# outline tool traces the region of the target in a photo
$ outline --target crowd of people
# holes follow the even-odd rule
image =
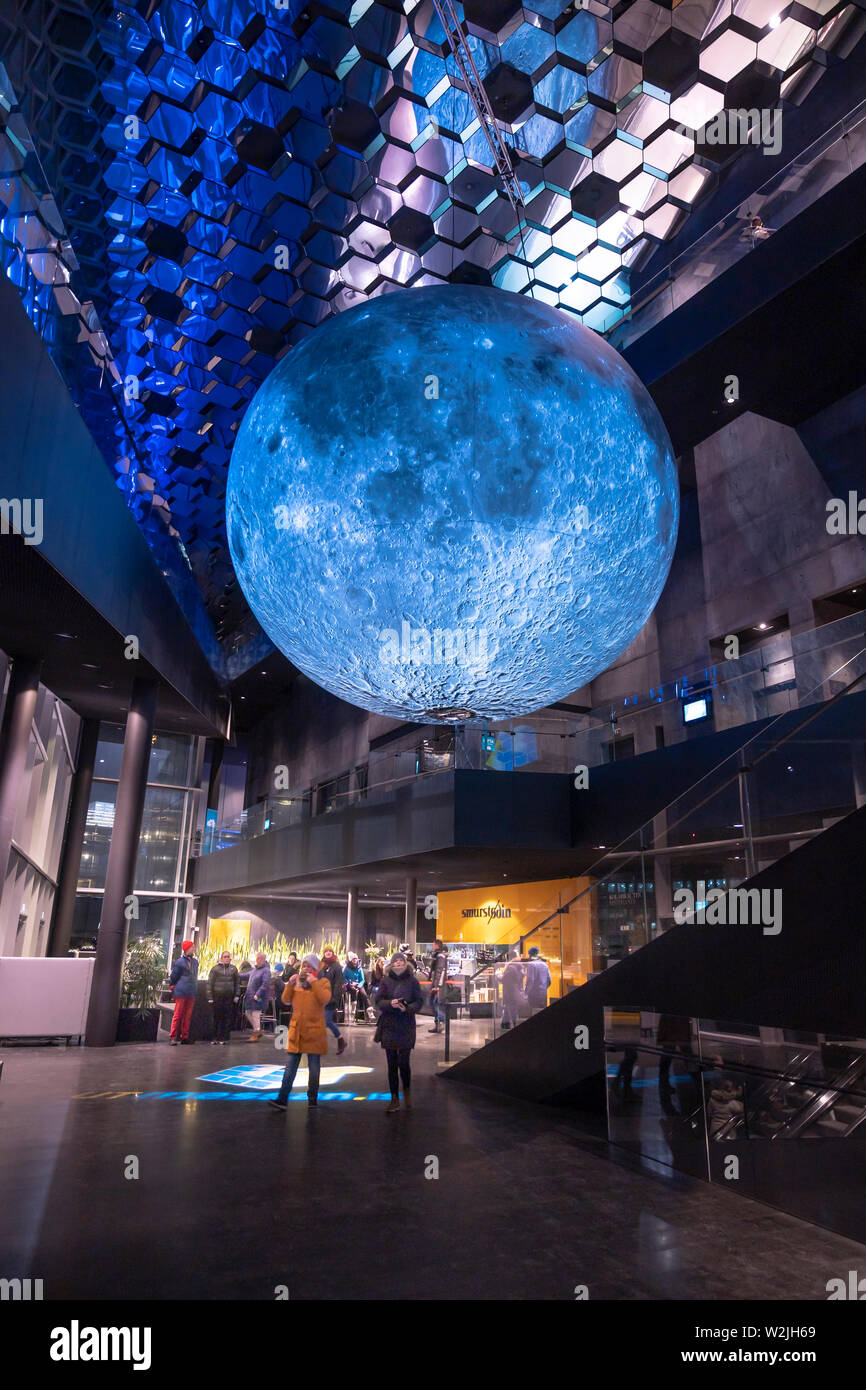
[[[245,960],[238,968],[227,950],[208,974],[207,997],[213,1009],[214,1028],[213,1047],[229,1043],[236,1008],[243,996],[243,1010],[252,1028],[247,1040],[255,1044],[262,1036],[262,1016],[274,1005],[274,1020],[288,1016],[287,1062],[278,1096],[269,1102],[275,1109],[284,1110],[303,1054],[308,1060],[308,1104],[317,1106],[321,1059],[328,1051],[328,1031],[336,1038],[338,1057],[348,1045],[339,1023],[375,1023],[375,1037],[385,1052],[391,1099],[387,1113],[399,1110],[401,1093],[404,1107],[411,1108],[411,1053],[416,1041],[416,1017],[424,1002],[417,972],[418,964],[407,944],[389,958],[382,951],[366,973],[356,953],[350,951],[342,964],[333,948],[325,947],[321,957],[309,952],[301,961],[293,951],[286,963],[271,966],[263,952],[258,953],[254,964]],[[169,983],[175,1002],[170,1033],[170,1045],[187,1044],[199,975],[193,940],[183,942],[180,957],[173,963]],[[447,976],[447,952],[442,942],[436,940],[429,969],[430,999],[434,1017],[431,1033],[442,1032],[444,1017],[439,1001]],[[277,999],[286,1014],[277,1013]]]
[[[306,1055],[308,1067],[307,1097],[309,1106],[317,1107],[321,1059],[328,1049],[327,1029],[336,1030],[338,1055],[346,1045],[332,1014],[337,1007],[332,990],[332,980],[345,998],[347,991],[354,989],[358,1008],[374,1008],[377,1018],[375,1037],[385,1052],[390,1093],[387,1114],[399,1110],[401,1094],[404,1108],[411,1108],[411,1053],[416,1041],[416,1017],[424,1002],[421,988],[407,951],[396,951],[389,961],[382,957],[378,980],[371,980],[368,1004],[365,975],[349,956],[338,977],[339,963],[334,952],[326,949],[321,959],[314,953],[305,954],[298,971],[284,984],[281,1001],[291,1009],[287,1043],[288,1058],[278,1095],[267,1103],[274,1109],[285,1111],[302,1056]]]
[[[390,1092],[389,1114],[400,1108],[400,1095],[406,1108],[411,1108],[411,1053],[416,1041],[416,1016],[425,1003],[418,977],[423,973],[430,980],[429,998],[433,1019],[432,1033],[442,1033],[445,1020],[443,1003],[448,974],[448,951],[438,938],[426,965],[420,965],[406,943],[389,958],[382,951],[366,971],[356,953],[349,952],[342,963],[333,947],[325,947],[321,956],[309,952],[301,961],[293,951],[285,964],[270,965],[264,952],[237,967],[226,950],[207,976],[207,998],[213,1009],[214,1034],[210,1045],[227,1045],[239,1001],[251,1026],[248,1041],[255,1044],[263,1036],[262,1016],[270,1013],[275,1024],[288,1019],[287,1062],[279,1095],[268,1103],[284,1111],[303,1054],[308,1058],[308,1102],[317,1106],[321,1060],[328,1050],[328,1032],[335,1037],[338,1057],[348,1046],[341,1025],[375,1023],[375,1038],[385,1051]],[[514,948],[503,969],[496,971],[502,989],[502,1029],[514,1028],[527,1010],[532,1013],[546,1006],[551,977],[547,963],[534,946],[525,958]],[[172,1045],[187,1043],[199,976],[193,941],[183,941],[181,955],[173,964],[169,984],[176,999],[169,1038]]]

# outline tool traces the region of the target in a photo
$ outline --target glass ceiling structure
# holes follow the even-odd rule
[[[141,0],[116,4],[19,0],[15,19],[1,21],[0,54],[8,73],[1,140],[0,235],[4,265],[59,362],[122,490],[160,556],[194,578],[224,652],[260,636],[234,579],[225,536],[224,490],[232,444],[247,405],[277,360],[331,314],[397,288],[473,280],[543,299],[600,332],[610,332],[628,311],[630,274],[666,241],[743,148],[701,139],[702,128],[722,111],[784,108],[809,93],[833,49],[843,52],[861,21],[857,6],[827,0],[689,0],[564,3],[560,0],[465,0],[464,5],[399,0]],[[496,149],[441,22],[453,12],[515,176],[516,202],[496,161]]]

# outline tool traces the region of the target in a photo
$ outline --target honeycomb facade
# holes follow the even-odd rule
[[[4,31],[2,56],[18,86],[25,71],[36,76],[26,113],[65,230],[42,223],[48,245],[69,238],[92,327],[104,332],[114,407],[94,388],[81,395],[82,410],[98,418],[107,458],[144,525],[153,518],[182,544],[221,640],[236,644],[256,630],[234,578],[224,534],[225,484],[232,443],[247,405],[276,361],[332,313],[400,287],[470,281],[529,294],[607,333],[629,308],[630,276],[678,227],[742,147],[699,139],[702,128],[723,110],[779,107],[802,99],[858,18],[856,7],[827,0],[682,0],[672,6],[649,0],[616,4],[471,0],[453,8],[519,182],[520,201],[511,199],[441,20],[448,4],[346,0],[302,4],[297,0],[123,0],[112,8],[35,0],[20,6],[23,23]]]

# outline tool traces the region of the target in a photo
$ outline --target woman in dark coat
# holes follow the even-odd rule
[[[347,1046],[347,1042],[335,1020],[335,1012],[342,1006],[343,988],[343,973],[334,949],[329,947],[324,949],[319,975],[319,979],[327,979],[331,989],[330,1002],[325,1006],[326,1025],[328,1029],[337,1039],[337,1055],[341,1055]]]
[[[420,986],[404,954],[396,952],[376,994],[376,1007],[379,1013],[379,1025],[377,1031],[386,1054],[391,1098],[386,1114],[399,1110],[399,1084],[402,1080],[404,1108],[411,1109],[411,1084],[410,1053],[416,1042],[416,1015],[422,1007],[423,998]]]

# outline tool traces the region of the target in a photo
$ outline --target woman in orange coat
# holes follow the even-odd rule
[[[298,975],[293,976],[285,986],[282,995],[282,1003],[293,1006],[287,1045],[288,1058],[278,1096],[268,1102],[275,1110],[286,1111],[289,1095],[297,1073],[302,1054],[306,1054],[308,1062],[308,1105],[316,1108],[319,1084],[321,1055],[326,1054],[328,1049],[325,1008],[331,997],[331,988],[327,979],[318,979],[319,959],[313,953],[304,957]]]

